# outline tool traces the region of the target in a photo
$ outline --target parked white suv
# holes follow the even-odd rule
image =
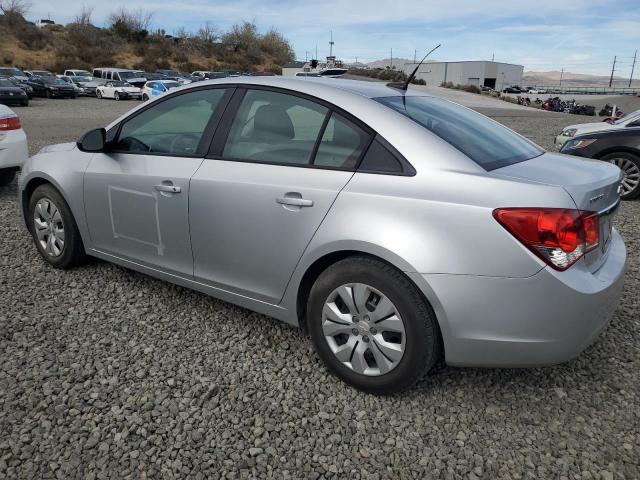
[[[629,127],[640,127],[640,110],[637,110],[611,123],[605,121],[572,125],[565,127],[559,135],[555,139],[555,145],[560,149],[567,140],[575,136],[584,134],[624,128]]]
[[[22,166],[28,157],[27,141],[25,133],[21,127],[20,119],[10,108],[4,105],[0,104],[0,187],[7,185],[13,181],[15,174]]]
[[[93,79],[101,79],[105,82],[111,80],[127,82],[136,87],[141,88],[143,87],[147,80],[138,73],[132,70],[115,68],[106,68],[95,68],[93,71]]]

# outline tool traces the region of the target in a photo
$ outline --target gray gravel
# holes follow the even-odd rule
[[[623,479],[640,479],[640,385],[639,245],[640,202],[623,203],[617,225],[628,244],[630,265],[623,297],[611,324],[595,344],[575,360],[561,366],[526,370],[462,369],[440,366],[413,389],[399,396],[382,398],[359,393],[330,375],[314,353],[310,340],[296,330],[276,321],[217,300],[99,261],[68,272],[51,269],[40,259],[18,216],[15,185],[0,190],[0,297],[4,305],[0,313],[0,478],[304,478]],[[74,101],[35,101],[32,107],[19,110],[34,150],[51,141],[71,140],[87,128],[104,124],[134,104],[83,99]],[[546,146],[558,129],[577,118],[563,115],[530,118],[494,111],[495,118]]]

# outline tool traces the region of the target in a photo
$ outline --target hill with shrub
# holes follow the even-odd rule
[[[207,23],[196,32],[179,31],[173,35],[167,35],[164,30],[150,31],[152,15],[139,10],[131,11],[121,8],[110,15],[106,27],[97,27],[91,23],[91,10],[83,9],[72,22],[66,25],[53,25],[38,29],[33,23],[25,20],[25,10],[19,0],[1,2],[0,29],[0,66],[14,66],[25,69],[44,69],[59,72],[69,68],[88,69],[98,66],[110,66],[151,71],[158,69],[176,69],[181,71],[210,70],[266,71],[280,74],[282,65],[294,58],[293,51],[288,41],[276,29],[260,33],[255,24],[248,22],[237,23],[227,31],[222,31]]]

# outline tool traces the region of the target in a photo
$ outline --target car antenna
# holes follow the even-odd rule
[[[439,44],[436,46],[426,54],[418,64],[413,71],[409,76],[406,81],[402,82],[391,82],[386,84],[386,86],[404,91],[407,90],[410,83],[415,77],[417,73],[418,69],[424,61],[430,54],[441,46],[441,44]]]

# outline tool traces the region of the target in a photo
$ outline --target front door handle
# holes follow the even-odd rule
[[[276,199],[276,203],[284,205],[302,207],[313,207],[313,202],[312,200],[295,197],[290,197],[284,196],[286,197],[281,197]]]
[[[159,184],[154,186],[155,190],[162,192],[173,193],[180,193],[181,191],[181,187],[172,185],[163,184]]]

